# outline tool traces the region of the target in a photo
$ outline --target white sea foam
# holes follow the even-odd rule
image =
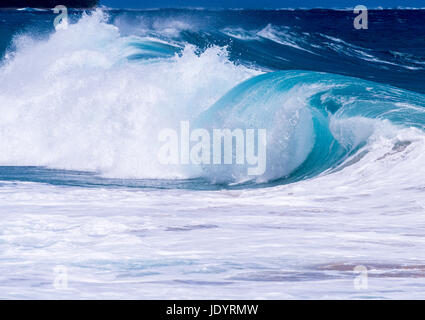
[[[304,43],[301,36],[297,35],[291,34],[288,27],[286,30],[281,30],[275,29],[277,28],[270,24],[263,29],[258,32],[257,35],[263,38],[273,41],[277,43],[310,53],[315,55],[318,54],[306,48],[308,45],[305,41]]]
[[[31,183],[3,182],[0,191],[0,251],[0,297],[5,298],[214,298],[263,298],[271,299],[294,298],[423,298],[424,242],[425,215],[424,184],[425,139],[423,133],[415,129],[396,130],[385,124],[371,136],[367,155],[340,171],[292,184],[270,188],[203,192],[186,190],[133,191],[129,189],[67,188]],[[357,290],[352,283],[356,276],[352,270],[358,264],[368,268],[369,281],[367,289]],[[67,267],[68,289],[54,290],[55,274],[54,269],[57,265]],[[405,149],[393,149],[397,141],[412,141]]]
[[[330,128],[338,142],[351,148],[366,143],[339,168],[314,178],[276,187],[212,191],[176,190],[151,190],[105,187],[90,188],[57,186],[32,182],[0,181],[0,298],[43,299],[79,298],[108,299],[139,298],[176,299],[278,299],[387,298],[410,299],[424,298],[425,231],[425,135],[417,128],[401,128],[383,120],[332,117]],[[97,12],[42,42],[23,36],[15,39],[16,51],[0,69],[0,165],[46,165],[52,167],[95,170],[115,177],[169,177],[181,175],[183,171],[167,172],[152,165],[152,132],[192,118],[207,108],[234,85],[258,72],[230,63],[223,48],[211,47],[198,56],[190,45],[178,55],[151,60],[126,60],[141,51],[132,43],[157,42],[153,38],[124,37]],[[368,288],[358,291],[353,284],[356,275],[352,271],[357,264],[368,267]],[[296,115],[308,87],[289,92],[288,106],[293,112],[283,116]],[[54,289],[56,266],[66,267],[68,281],[66,289]],[[293,167],[304,160],[306,150],[287,148],[287,140],[283,140],[281,149],[290,150]],[[394,102],[406,114],[423,112],[421,106],[408,102]],[[310,144],[313,134],[306,114],[303,138]]]

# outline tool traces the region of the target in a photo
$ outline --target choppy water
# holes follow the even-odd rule
[[[352,12],[323,10],[296,11],[248,11],[168,10],[128,11],[104,9],[89,13],[71,11],[68,29],[53,30],[54,13],[47,11],[0,11],[0,112],[0,298],[424,298],[425,277],[425,182],[425,85],[425,35],[423,10],[383,10],[369,12],[369,30],[354,30]],[[255,179],[246,175],[246,167],[165,166],[158,163],[158,132],[164,128],[178,128],[182,120],[207,128],[267,128],[267,170]],[[356,289],[354,267],[361,265],[368,269],[368,288]],[[56,283],[67,270],[67,288]]]

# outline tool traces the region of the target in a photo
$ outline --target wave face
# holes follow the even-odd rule
[[[425,75],[424,45],[420,41],[423,30],[413,30],[411,20],[418,21],[425,17],[424,11],[371,11],[370,18],[375,38],[369,39],[345,21],[351,12],[323,11],[208,11],[198,10],[104,11],[98,10],[90,13],[71,11],[69,27],[52,30],[52,12],[7,12],[9,22],[1,35],[3,56],[0,72],[0,106],[2,114],[0,121],[0,166],[45,167],[49,169],[84,172],[85,185],[96,173],[99,184],[111,184],[110,179],[148,179],[151,187],[153,180],[176,181],[195,179],[196,184],[236,184],[240,186],[261,186],[293,182],[342,169],[361,160],[366,154],[376,151],[383,139],[388,143],[384,149],[403,151],[423,139],[425,101],[423,80]],[[178,128],[182,120],[204,128],[267,128],[267,170],[255,179],[246,175],[246,167],[230,166],[161,165],[158,160],[158,133],[165,128]],[[23,14],[31,17],[20,30],[17,26]],[[11,170],[3,174],[4,179],[18,179]],[[146,186],[146,181],[134,182],[130,185]],[[28,175],[30,181],[47,181]],[[331,18],[334,22],[332,26],[322,25]],[[415,37],[406,36],[407,32],[415,33]],[[384,156],[376,153],[376,160]]]
[[[347,164],[348,159],[358,158],[368,152],[377,138],[392,137],[395,149],[399,145],[407,146],[412,142],[398,136],[405,127],[417,128],[417,134],[422,137],[422,131],[425,127],[425,95],[411,92],[367,81],[331,74],[301,71],[280,71],[253,77],[230,91],[214,105],[201,115],[201,127],[217,128],[222,124],[227,128],[265,128],[267,132],[267,171],[256,180],[266,182],[277,180],[281,182],[290,182],[311,177],[321,173]],[[211,179],[222,173],[214,169],[211,173]],[[228,176],[235,177],[236,171],[231,171]]]

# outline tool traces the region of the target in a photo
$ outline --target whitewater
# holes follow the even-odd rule
[[[424,18],[425,10],[372,11],[370,28],[378,33],[371,39],[358,34],[346,20],[352,13],[327,10],[255,11],[162,10],[130,11],[103,8],[91,12],[71,11],[69,27],[53,29],[54,13],[47,11],[0,11],[3,27],[0,42],[0,298],[176,299],[329,299],[424,298],[425,274],[425,85],[425,44],[420,40],[425,30],[408,24]],[[258,177],[249,177],[244,166],[164,165],[158,162],[158,133],[165,128],[178,128],[183,120],[201,128],[263,128],[267,130],[267,169]],[[367,269],[367,287],[355,286],[360,275],[353,270],[359,266]],[[57,285],[60,278],[66,273],[66,285]],[[324,25],[331,18],[334,25]]]

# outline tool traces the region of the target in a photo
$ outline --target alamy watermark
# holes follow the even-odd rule
[[[200,128],[190,131],[189,121],[180,121],[180,131],[169,128],[164,129],[159,132],[158,140],[163,143],[158,152],[158,159],[161,164],[166,165],[233,165],[247,166],[247,174],[250,176],[258,176],[263,174],[266,170],[267,150],[267,134],[266,129],[215,129],[209,130]]]
[[[355,274],[359,274],[354,278],[353,282],[355,290],[363,290],[368,289],[368,271],[366,267],[362,265],[357,265],[353,270],[353,271]]]
[[[359,5],[355,7],[353,11],[354,14],[358,14],[359,15],[355,17],[354,22],[354,27],[356,30],[367,29],[368,29],[368,10],[366,6],[362,5]]]
[[[53,286],[56,290],[64,290],[68,289],[68,268],[62,265],[58,265],[53,268],[54,275]]]

